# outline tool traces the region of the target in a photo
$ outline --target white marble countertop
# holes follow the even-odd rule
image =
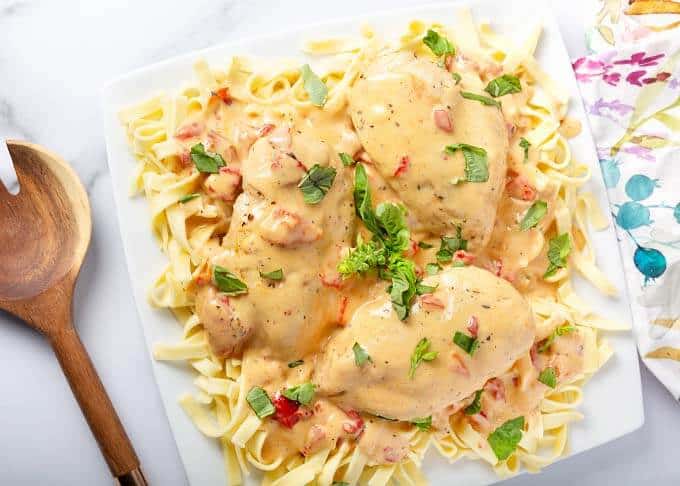
[[[129,286],[105,156],[99,94],[106,81],[135,68],[225,40],[264,31],[285,29],[296,23],[307,23],[334,17],[417,4],[418,0],[362,0],[277,2],[273,0],[227,1],[114,0],[84,1],[0,0],[0,138],[15,136],[47,146],[73,164],[89,192],[94,223],[92,243],[78,283],[75,302],[75,322],[140,457],[151,485],[186,485],[186,480],[155,385]],[[110,484],[112,479],[47,343],[38,335],[6,315],[0,313],[0,485],[79,485]],[[676,435],[680,427],[680,407],[643,366],[646,422],[642,429],[612,443],[554,465],[539,476],[521,476],[507,485],[570,484],[680,484],[680,465]],[[548,2],[554,6],[572,57],[585,50],[582,42],[586,0]],[[8,177],[7,160],[0,160],[0,177]]]

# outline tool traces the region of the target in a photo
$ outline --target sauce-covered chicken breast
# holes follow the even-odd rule
[[[401,322],[394,314],[387,296],[367,302],[355,312],[350,323],[331,338],[320,361],[314,381],[319,384],[321,393],[330,397],[341,406],[399,420],[410,420],[439,413],[482,388],[486,381],[506,371],[521,356],[527,353],[534,341],[535,329],[529,305],[508,282],[476,267],[450,268],[426,281],[426,285],[438,286],[433,293],[422,295],[412,309],[408,322]],[[430,344],[425,351],[437,353],[435,358],[419,362],[414,371],[411,370],[414,351],[423,338]],[[453,341],[456,331],[477,340],[479,347],[470,354]],[[353,350],[355,343],[362,347],[370,357],[370,361],[357,367]]]
[[[248,285],[246,295],[227,296],[212,285],[204,285],[197,293],[197,313],[207,331],[213,352],[219,356],[239,356],[245,344],[252,339],[270,355],[283,359],[304,355],[318,348],[324,336],[335,322],[340,298],[333,282],[338,279],[335,268],[341,256],[341,248],[349,243],[354,228],[351,180],[335,155],[335,147],[302,127],[293,128],[284,126],[269,131],[268,136],[256,140],[242,166],[243,191],[236,200],[229,231],[224,240],[223,251],[210,260],[211,269],[216,265],[227,269]],[[322,200],[315,204],[306,203],[298,185],[307,172],[316,164],[322,167],[333,167],[337,172],[332,185]],[[268,278],[263,274],[282,269],[283,277],[279,280]]]
[[[451,233],[459,225],[472,250],[482,248],[488,241],[493,227],[497,204],[504,184],[508,146],[508,132],[501,112],[496,106],[488,106],[461,96],[461,88],[447,70],[439,66],[434,59],[414,57],[413,53],[400,52],[380,55],[366,69],[354,84],[349,95],[349,111],[362,143],[376,169],[403,201],[417,220],[416,228],[437,235]],[[460,150],[452,154],[445,154],[445,146],[453,144],[466,144],[484,149],[487,153],[489,174],[487,182],[466,182],[465,160]]]

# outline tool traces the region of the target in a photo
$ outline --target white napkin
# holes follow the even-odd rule
[[[573,64],[596,145],[620,244],[632,310],[634,332],[643,361],[678,400],[680,396],[680,35],[670,33],[651,41],[638,41],[633,45],[622,45],[615,50],[595,54],[575,60]]]

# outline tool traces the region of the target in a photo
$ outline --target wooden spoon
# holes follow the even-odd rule
[[[0,181],[0,308],[12,313],[47,337],[55,352],[62,369],[97,441],[112,473],[120,485],[146,485],[137,456],[89,357],[72,324],[72,296],[75,283],[89,244],[91,232],[91,218],[87,195],[76,174],[62,159],[39,146],[25,142],[7,141],[20,186],[20,193],[12,197]]]

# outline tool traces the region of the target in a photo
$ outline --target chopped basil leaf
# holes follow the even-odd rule
[[[205,151],[205,147],[201,142],[191,147],[190,154],[192,160],[197,169],[201,172],[208,173],[219,173],[219,168],[227,165],[221,155],[209,153]]]
[[[539,374],[538,381],[542,383],[551,388],[555,388],[557,383],[556,373],[554,368],[550,367],[547,367]]]
[[[453,342],[466,352],[468,355],[472,356],[479,347],[479,343],[478,339],[472,337],[458,331],[456,331],[453,337]]]
[[[458,268],[467,266],[467,265],[464,261],[460,260],[455,260],[457,261],[453,261],[451,265],[454,268]]]
[[[540,220],[544,217],[547,212],[547,202],[539,200],[534,202],[530,208],[527,211],[523,219],[520,224],[520,230],[525,231],[536,226]]]
[[[288,368],[294,368],[304,364],[304,360],[300,359],[300,360],[293,361],[288,363]]]
[[[340,261],[337,267],[338,272],[345,278],[354,274],[362,274],[374,268],[385,265],[387,261],[386,250],[375,241],[359,244],[355,249],[351,250],[347,256]]]
[[[304,202],[308,204],[317,204],[323,199],[333,184],[336,174],[336,170],[331,167],[325,167],[315,164],[304,176],[298,185],[303,194]]]
[[[538,346],[537,350],[539,353],[543,353],[549,350],[556,337],[565,335],[575,331],[575,327],[569,324],[564,324],[559,326]]]
[[[462,79],[461,75],[458,73],[454,72],[453,71],[452,76],[454,80],[456,85],[458,85]]]
[[[451,42],[445,37],[430,28],[423,39],[423,43],[429,47],[435,56],[454,55],[455,53],[455,48]]]
[[[364,348],[356,341],[352,348],[354,354],[355,362],[356,366],[361,367],[368,362],[373,362],[370,356]]]
[[[284,275],[282,269],[278,269],[273,271],[264,273],[263,272],[259,272],[261,277],[264,278],[271,280],[279,281],[283,279]]]
[[[179,198],[178,201],[180,203],[185,203],[196,198],[200,196],[200,194],[198,193],[194,193],[186,195],[185,195]]]
[[[528,160],[529,154],[529,148],[531,144],[526,138],[522,137],[520,140],[519,145],[524,151],[524,157],[523,161],[525,164]]]
[[[494,106],[500,109],[502,105],[498,101],[488,97],[480,95],[474,93],[461,91],[461,96],[466,99],[477,101],[487,106]]]
[[[459,148],[463,154],[465,162],[465,171],[466,181],[471,182],[487,182],[489,177],[487,155],[486,149],[462,143],[460,144],[449,145],[445,147],[445,152],[452,156]]]
[[[387,288],[391,298],[393,308],[400,320],[404,320],[408,317],[411,305],[416,295],[417,278],[415,272],[415,264],[411,261],[404,258],[398,255],[393,255],[388,269],[391,277],[391,285]]]
[[[416,286],[416,291],[417,295],[420,295],[432,293],[437,289],[437,286],[428,286],[423,284],[419,281],[417,281]]]
[[[307,63],[300,68],[300,72],[303,80],[303,85],[305,90],[308,94],[309,98],[313,105],[320,107],[323,107],[326,101],[328,93],[328,89],[324,82],[313,72]]]
[[[341,161],[344,166],[349,167],[355,164],[356,163],[352,157],[349,154],[342,152],[338,154],[338,155]]]
[[[422,249],[428,249],[433,248],[433,245],[428,243],[424,241],[420,241],[419,243],[418,241],[418,247]]]
[[[427,431],[431,428],[432,422],[432,416],[422,418],[418,418],[411,420],[411,424],[415,425],[420,431]]]
[[[357,216],[359,216],[368,230],[375,234],[379,234],[380,232],[374,211],[373,211],[369,184],[365,169],[362,164],[356,164],[355,171],[354,199],[355,203],[355,209]]]
[[[428,338],[422,338],[418,343],[415,348],[410,360],[410,365],[409,378],[412,379],[415,377],[415,373],[418,366],[424,361],[430,361],[434,360],[437,356],[439,352],[433,351],[428,351],[430,346],[430,342]]]
[[[349,483],[344,481],[334,481],[331,486],[349,486]]]
[[[381,232],[379,236],[389,251],[396,254],[401,252],[410,246],[410,233],[407,226],[405,210],[402,206],[392,203],[387,202],[381,203],[376,207],[375,214],[380,227]]]
[[[216,265],[213,270],[213,278],[216,285],[220,291],[229,295],[233,296],[248,293],[248,286],[234,274],[227,269],[223,267]]]
[[[259,418],[262,419],[275,413],[275,409],[266,391],[260,387],[255,386],[248,392],[246,399],[252,409]]]
[[[475,397],[472,403],[463,410],[466,415],[475,415],[481,411],[481,397],[483,390],[483,388],[475,392]]]
[[[485,89],[485,91],[495,98],[509,94],[518,93],[521,91],[521,84],[519,79],[515,76],[509,74],[505,74],[489,82]]]
[[[315,392],[315,387],[311,382],[306,382],[306,383],[289,388],[283,391],[283,396],[287,398],[298,402],[303,405],[308,405],[313,399]]]
[[[571,250],[571,245],[568,232],[552,238],[549,240],[549,247],[547,256],[550,263],[544,275],[544,279],[555,274],[559,268],[565,267],[567,263],[567,258]]]
[[[501,461],[506,459],[514,452],[522,437],[522,433],[524,425],[524,417],[521,416],[506,422],[489,435],[487,440],[497,458]]]
[[[435,263],[429,263],[425,265],[425,270],[428,275],[436,275],[442,268],[439,264]]]
[[[445,236],[441,237],[440,248],[436,255],[437,261],[440,263],[447,263],[451,261],[456,251],[461,250],[467,250],[467,240],[462,239],[462,230],[460,226],[456,226],[456,237],[451,237]]]

